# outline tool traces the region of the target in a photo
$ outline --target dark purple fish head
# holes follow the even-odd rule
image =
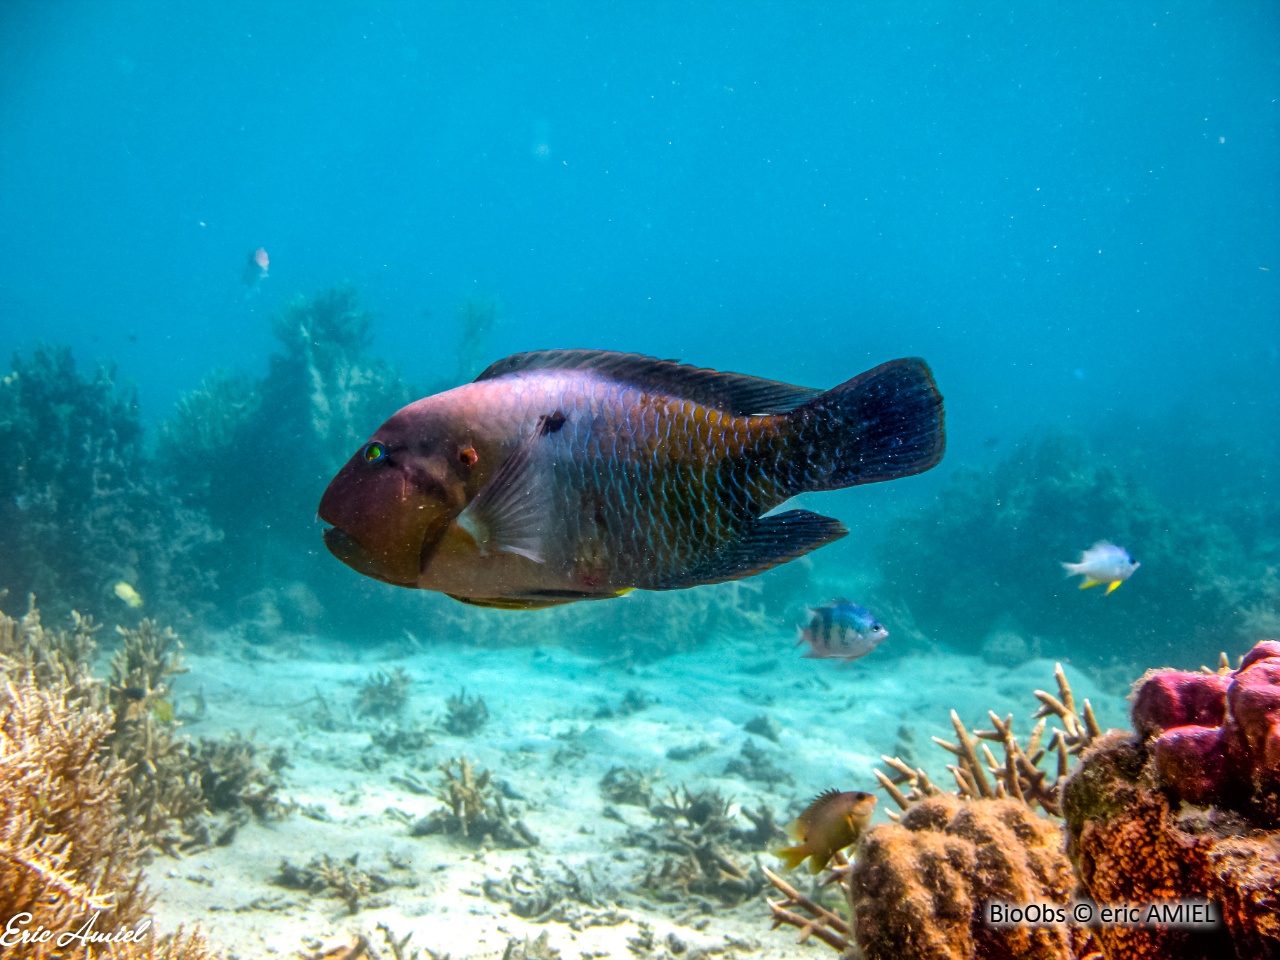
[[[351,457],[330,482],[317,508],[320,519],[331,526],[324,533],[325,544],[333,555],[361,574],[401,586],[415,586],[425,557],[434,550],[467,502],[469,482],[479,456],[462,431],[422,400],[397,412]]]

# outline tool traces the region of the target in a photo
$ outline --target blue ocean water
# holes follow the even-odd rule
[[[1194,667],[1280,627],[1280,176],[1280,9],[1271,3],[472,3],[6,2],[0,5],[0,352],[21,368],[42,344],[69,346],[85,378],[104,360],[137,389],[142,461],[190,509],[189,551],[157,520],[125,553],[84,570],[66,559],[82,550],[64,510],[57,544],[23,528],[23,554],[0,560],[1,586],[25,593],[42,548],[61,572],[37,583],[48,606],[89,606],[127,621],[141,615],[113,599],[112,584],[135,583],[149,606],[187,609],[187,630],[264,644],[277,632],[361,645],[380,627],[429,646],[439,632],[486,649],[585,633],[587,653],[607,659],[610,636],[649,636],[631,650],[649,671],[706,643],[769,635],[759,660],[786,656],[803,608],[852,592],[884,619],[891,637],[873,657],[1002,655],[1003,643],[1094,667],[1111,694],[1156,659]],[[337,460],[289,476],[309,438],[271,426],[272,372],[285,366],[274,322],[290,305],[346,283],[372,318],[367,356],[414,394],[458,382],[464,351],[481,365],[521,350],[578,346],[630,351],[827,388],[892,357],[925,357],[946,400],[948,453],[923,477],[803,499],[848,524],[854,535],[766,578],[762,597],[719,589],[710,600],[652,597],[613,613],[572,606],[541,619],[478,611],[373,583],[340,566],[321,546],[314,508]],[[180,402],[219,368],[243,375],[268,406],[257,435],[237,437],[207,503],[183,487],[184,437],[165,430]],[[1077,593],[1058,567],[1100,539],[1122,540],[1144,566],[1111,598]],[[1,515],[14,544],[34,502],[15,457]],[[161,542],[219,580],[161,579],[146,559]],[[493,325],[469,347],[459,312],[466,303],[494,305]],[[941,674],[918,706],[942,713],[961,696]],[[379,400],[352,429],[367,437],[398,404]],[[268,276],[245,283],[246,261],[260,247],[269,254]],[[701,661],[688,669],[718,697],[731,694]],[[798,770],[788,797],[829,787]],[[804,770],[869,763],[895,745]],[[634,682],[661,699],[655,674]]]

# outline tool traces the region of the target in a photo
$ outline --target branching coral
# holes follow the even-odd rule
[[[758,893],[765,884],[758,862],[742,862],[740,854],[759,851],[784,836],[769,809],[739,811],[753,824],[751,829],[739,828],[736,805],[713,788],[694,792],[683,786],[678,790],[669,788],[665,799],[652,805],[650,812],[658,822],[658,828],[647,832],[632,830],[626,842],[645,847],[658,855],[649,862],[641,886],[651,896],[663,902],[679,902],[710,897],[723,904],[734,905]]]
[[[487,723],[489,716],[487,705],[481,696],[468,697],[464,688],[458,695],[450,696],[445,703],[447,709],[444,726],[447,731],[456,735],[469,736],[477,732]]]
[[[65,701],[64,688],[40,689],[30,684],[10,684],[0,694],[0,914],[7,919],[30,912],[32,931],[39,923],[52,930],[77,929],[94,911],[101,911],[102,930],[134,925],[145,915],[148,904],[137,865],[140,853],[139,844],[118,815],[118,798],[125,784],[123,765],[105,758],[111,720],[107,714]],[[31,944],[35,957],[54,956],[53,949]]]
[[[443,762],[439,768],[443,778],[435,796],[445,804],[446,809],[438,810],[414,823],[409,830],[413,836],[421,836],[440,833],[460,836],[477,841],[487,838],[499,846],[513,848],[536,846],[538,840],[523,823],[509,812],[501,796],[496,795],[491,770],[476,771],[466,756]]]
[[[383,717],[393,716],[399,713],[407,702],[412,679],[401,667],[391,672],[377,670],[370,674],[361,685],[357,695],[356,712],[362,716]]]
[[[314,856],[306,867],[299,867],[283,859],[273,883],[291,889],[305,890],[315,895],[333,896],[343,901],[352,915],[368,904],[369,896],[385,891],[393,885],[387,878],[377,873],[371,873],[358,867],[358,853],[344,860],[335,860],[327,855]]]
[[[1060,816],[1064,783],[1073,759],[1101,735],[1088,700],[1078,705],[1060,664],[1056,667],[1057,694],[1037,690],[1037,724],[1024,742],[1013,733],[1013,717],[989,714],[993,729],[970,732],[953,710],[956,741],[933,740],[956,759],[948,767],[958,787],[954,793],[945,792],[919,767],[913,768],[898,757],[883,757],[891,772],[876,771],[879,783],[900,808],[892,823],[873,827],[862,840],[852,863],[839,861],[823,883],[838,888],[845,911],[803,895],[774,872],[766,877],[785,897],[769,903],[775,926],[790,925],[840,951],[858,949],[865,960],[1005,957],[1069,959],[1090,950],[1087,935],[1062,923],[1036,927],[987,924],[982,912],[987,901],[1066,904],[1076,885],[1062,847]],[[989,744],[999,744],[999,758]]]

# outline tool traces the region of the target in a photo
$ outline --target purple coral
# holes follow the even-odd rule
[[[1133,707],[1134,729],[1148,742],[1163,785],[1184,801],[1199,805],[1214,804],[1249,810],[1271,823],[1280,822],[1280,641],[1261,641],[1245,657],[1233,673],[1213,675],[1160,671],[1147,674],[1135,691]]]

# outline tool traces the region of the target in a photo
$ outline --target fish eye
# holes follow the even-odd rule
[[[367,444],[362,450],[362,456],[365,462],[372,464],[382,461],[386,456],[386,450],[383,444],[375,441]]]
[[[478,455],[474,447],[468,446],[458,450],[458,458],[460,463],[467,467],[474,466],[478,460]]]

